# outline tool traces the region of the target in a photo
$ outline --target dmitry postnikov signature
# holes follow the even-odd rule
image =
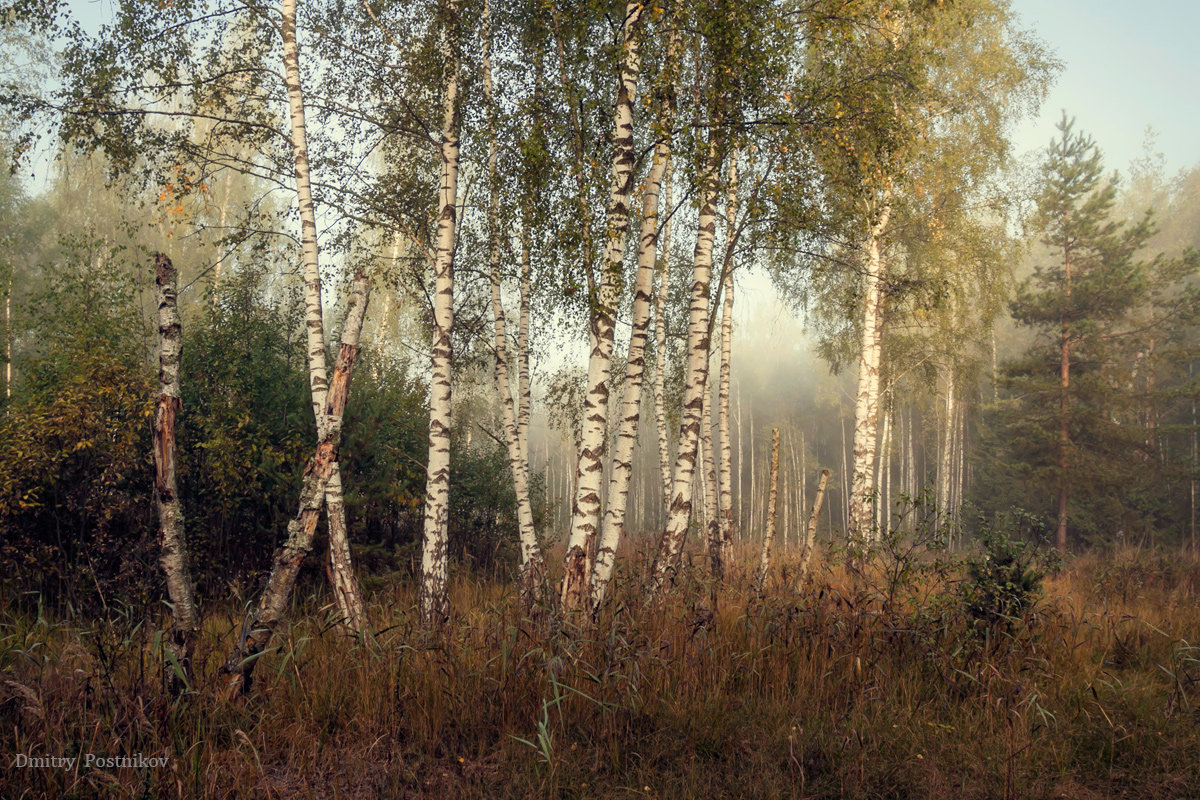
[[[11,768],[54,769],[61,769],[65,771],[72,771],[79,767],[86,769],[106,769],[121,768],[144,769],[165,767],[168,761],[167,757],[146,757],[139,753],[128,756],[112,756],[90,753],[72,757],[60,756],[36,756],[22,753],[15,756],[11,764]]]

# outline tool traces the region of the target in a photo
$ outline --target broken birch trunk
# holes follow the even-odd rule
[[[803,553],[802,553],[798,578],[802,578],[808,573],[815,544],[818,521],[831,472],[827,469],[822,469],[813,505],[806,529]]]
[[[301,565],[311,548],[323,501],[336,468],[341,440],[342,419],[348,399],[351,377],[359,349],[359,339],[370,294],[370,281],[360,269],[348,302],[341,343],[322,416],[325,421],[316,450],[305,468],[298,512],[288,525],[287,539],[276,551],[271,572],[255,612],[245,623],[237,642],[221,671],[230,675],[229,695],[250,692],[254,665],[267,646],[283,616],[286,605]]]
[[[774,428],[773,433],[773,439],[770,473],[769,499],[768,503],[766,529],[763,541],[759,567],[756,578],[756,587],[759,594],[763,593],[770,565],[770,557],[776,525],[779,449],[779,428]]]
[[[176,417],[182,408],[180,389],[180,372],[182,345],[182,330],[177,301],[177,273],[169,257],[160,253],[154,258],[158,296],[159,366],[159,386],[152,437],[155,466],[154,492],[160,524],[159,563],[164,573],[174,621],[166,641],[167,652],[174,663],[166,675],[166,683],[172,694],[179,693],[191,679],[191,641],[199,626],[199,617],[188,566],[183,512],[178,493],[175,462],[176,437],[175,428]]]

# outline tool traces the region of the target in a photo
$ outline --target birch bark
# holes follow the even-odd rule
[[[182,407],[180,388],[180,369],[182,345],[182,328],[177,299],[177,273],[169,258],[161,253],[156,255],[155,268],[158,294],[159,368],[159,387],[153,431],[153,451],[155,463],[155,496],[160,525],[159,562],[164,573],[173,616],[173,624],[167,640],[167,648],[177,662],[183,681],[171,671],[167,671],[167,686],[176,694],[191,677],[191,641],[199,626],[199,616],[188,566],[183,512],[178,492],[175,463],[175,420]]]
[[[435,286],[433,302],[433,330],[431,346],[431,375],[427,470],[422,558],[422,572],[419,602],[422,621],[428,627],[440,625],[448,614],[447,575],[447,548],[449,513],[450,447],[452,415],[451,397],[454,266],[454,255],[457,217],[457,186],[459,166],[459,135],[458,98],[460,57],[457,31],[459,0],[446,0],[445,9],[447,19],[443,21],[438,47],[443,60],[442,83],[442,125],[440,149],[441,175],[438,205],[439,209],[434,258]]]
[[[590,311],[590,351],[586,392],[584,398],[582,438],[577,469],[577,480],[572,523],[567,546],[560,597],[563,610],[568,613],[582,609],[590,596],[589,584],[591,569],[590,556],[599,528],[602,503],[601,493],[608,421],[609,384],[614,338],[614,318],[622,281],[622,265],[629,224],[629,202],[634,180],[633,108],[640,64],[638,33],[643,3],[627,2],[622,33],[621,72],[614,112],[614,147],[610,195],[607,217],[607,237],[601,277]]]
[[[814,549],[819,517],[824,500],[828,483],[831,473],[829,469],[822,469],[809,519],[806,528],[803,554],[801,559],[799,573],[801,577],[807,574],[811,564],[812,553]]]
[[[643,191],[642,215],[631,322],[632,328],[628,350],[620,429],[612,458],[606,508],[591,578],[591,605],[594,613],[602,602],[612,574],[615,556],[624,522],[634,448],[637,442],[645,364],[645,353],[650,321],[650,299],[658,252],[659,198],[671,151],[670,133],[674,120],[672,91],[668,90],[663,100],[658,123],[659,136]],[[675,34],[672,32],[668,53],[675,49]]]
[[[324,438],[329,422],[323,413],[327,405],[328,384],[321,290],[320,259],[306,135],[305,101],[300,68],[300,53],[296,33],[296,0],[283,0],[281,9],[284,70],[284,80],[288,97],[299,214],[301,223],[301,245],[304,274],[305,321],[311,397],[318,441]],[[318,497],[318,510],[322,500],[333,501],[326,507],[329,518],[329,572],[342,622],[353,632],[361,632],[364,619],[361,592],[352,568],[346,527],[339,466],[335,457],[330,467],[330,480],[325,483],[326,490],[333,487],[333,498]]]
[[[773,435],[768,505],[766,526],[756,583],[757,591],[761,594],[764,588],[770,565],[770,555],[775,531],[776,519],[779,455],[779,428],[774,428]]]
[[[230,694],[250,692],[253,671],[257,658],[266,647],[283,616],[287,601],[303,560],[310,551],[324,497],[338,460],[343,416],[348,398],[351,377],[359,349],[359,339],[371,288],[365,273],[360,271],[355,278],[353,290],[348,301],[340,348],[321,417],[325,422],[315,452],[306,466],[297,515],[289,522],[287,539],[276,551],[270,576],[255,611],[246,622],[238,641],[221,670],[231,677],[228,687]]]
[[[713,395],[710,383],[706,380],[702,412],[700,449],[701,455],[701,478],[703,482],[704,524],[713,576],[719,581],[723,580],[725,572],[724,549],[719,518],[719,506],[716,456],[713,439],[712,402]],[[706,379],[711,375],[711,366],[706,366]]]
[[[482,62],[485,103],[487,107],[489,147],[488,160],[489,194],[488,211],[488,256],[491,285],[491,302],[494,324],[495,376],[509,461],[516,497],[520,554],[520,583],[522,596],[526,606],[532,608],[540,600],[544,561],[536,534],[528,483],[528,461],[522,439],[519,414],[513,399],[508,373],[509,365],[505,314],[501,294],[501,258],[500,201],[498,171],[499,146],[496,128],[496,106],[491,65],[491,44],[492,36],[489,1],[485,0],[483,7],[483,52]],[[522,336],[518,336],[518,349],[522,338],[527,337],[527,313],[523,302]],[[522,246],[522,282],[527,266],[527,248]]]
[[[281,9],[284,70],[284,80],[288,96],[294,164],[301,229],[301,249],[303,268],[306,336],[311,398],[319,438],[326,423],[323,418],[328,384],[321,297],[321,284],[318,241],[310,175],[309,157],[306,138],[305,102],[301,79],[299,48],[296,35],[296,0],[283,0]]]
[[[678,449],[673,476],[673,496],[667,524],[661,536],[648,587],[648,597],[655,600],[678,569],[678,562],[686,536],[692,508],[692,484],[696,465],[710,345],[709,320],[709,294],[712,270],[712,254],[715,235],[718,159],[716,143],[713,139],[710,143],[706,166],[700,178],[699,211],[690,296],[688,346],[688,369]]]
[[[5,366],[4,370],[5,380],[5,399],[11,398],[12,378],[12,318],[11,297],[13,289],[12,275],[10,269],[5,295]]]
[[[660,470],[662,479],[662,510],[665,517],[669,512],[671,501],[671,481],[672,475],[665,403],[665,378],[667,367],[665,308],[669,287],[671,256],[670,252],[671,222],[669,218],[663,228],[662,239],[662,253],[659,263],[659,284],[655,302],[654,317],[656,357],[656,371],[654,381],[654,396]],[[669,159],[665,176],[667,213],[672,213],[672,192],[671,163]]]
[[[341,624],[352,633],[361,634],[366,628],[366,611],[360,588],[353,567],[349,543],[342,482],[339,462],[335,460],[330,466],[330,477],[326,488],[325,501],[328,526],[328,575],[338,608]]]
[[[944,368],[945,393],[944,414],[939,452],[937,480],[937,513],[942,520],[949,520],[951,497],[952,431],[953,425],[952,420],[955,414],[955,390],[952,371],[948,368]]]
[[[733,517],[732,490],[732,450],[730,416],[730,392],[734,294],[733,274],[738,202],[738,152],[736,147],[731,155],[726,213],[727,243],[723,276],[723,297],[720,336],[720,361],[718,391],[718,437],[720,445],[718,481],[719,491],[718,506],[719,527],[723,563],[732,563]]]
[[[864,294],[860,333],[860,346],[853,446],[853,461],[849,502],[848,533],[852,542],[865,543],[871,539],[872,510],[876,500],[875,464],[878,430],[880,369],[882,356],[883,284],[885,265],[882,241],[890,219],[890,193],[886,193],[883,205],[871,227],[867,244],[867,261],[864,277]]]
[[[875,481],[879,500],[876,509],[876,528],[881,536],[887,532],[890,522],[890,507],[889,503],[890,483],[891,416],[885,409],[882,414],[882,428],[879,439],[878,456]]]

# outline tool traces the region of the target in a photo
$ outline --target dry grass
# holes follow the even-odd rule
[[[294,624],[259,663],[255,696],[229,704],[221,699],[215,674],[241,615],[210,609],[199,649],[199,686],[182,699],[164,697],[153,631],[126,618],[87,624],[8,613],[0,630],[0,735],[6,760],[0,798],[83,797],[349,798],[662,797],[1170,798],[1200,795],[1200,595],[1200,565],[1173,556],[1124,554],[1077,558],[1047,584],[1047,596],[1024,617],[986,628],[972,622],[958,598],[955,572],[921,566],[898,579],[878,570],[857,583],[834,568],[798,590],[779,581],[765,599],[755,597],[744,575],[714,596],[701,568],[685,569],[666,608],[638,609],[632,587],[618,587],[617,600],[591,631],[521,614],[510,587],[458,578],[452,591],[456,617],[438,638],[419,632],[408,587],[375,595],[370,606],[375,635],[363,644],[345,639],[313,599],[294,609]],[[13,769],[15,754],[71,756],[86,753],[169,757],[166,769]]]

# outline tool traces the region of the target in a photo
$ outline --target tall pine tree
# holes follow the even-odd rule
[[[1132,226],[1114,218],[1115,182],[1104,177],[1102,155],[1091,138],[1077,131],[1065,115],[1059,125],[1060,134],[1046,152],[1033,224],[1042,246],[1039,265],[1019,289],[1011,307],[1014,319],[1038,333],[1025,358],[1009,365],[1005,381],[1011,392],[1003,417],[1008,459],[1029,492],[1043,486],[1053,490],[1057,548],[1066,551],[1071,537],[1123,530],[1125,513],[1147,489],[1149,470],[1135,468],[1131,460],[1151,460],[1135,409],[1131,408],[1135,363],[1128,356],[1128,345],[1147,329],[1146,311],[1154,294],[1179,279],[1177,270],[1162,270],[1163,258],[1148,264],[1137,257],[1154,231],[1149,212]],[[1166,324],[1166,316],[1149,319],[1149,326]]]

